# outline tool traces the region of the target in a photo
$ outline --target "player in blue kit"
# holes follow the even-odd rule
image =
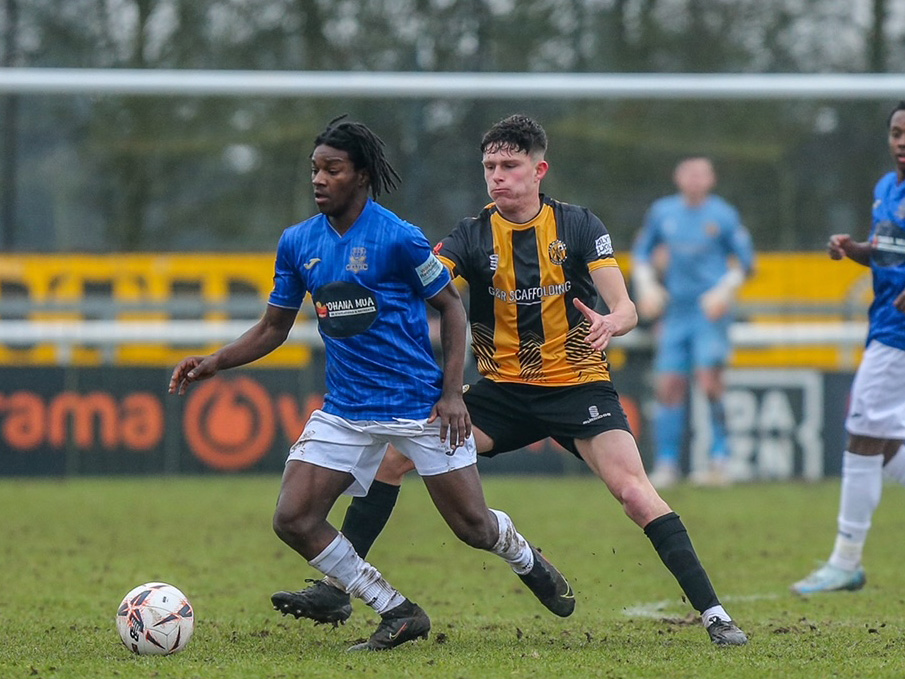
[[[680,479],[679,462],[685,431],[689,377],[693,373],[708,402],[712,435],[710,467],[697,472],[693,480],[706,484],[721,485],[728,483],[728,446],[722,398],[724,390],[723,370],[730,353],[728,332],[731,321],[731,306],[737,289],[753,267],[753,252],[750,236],[741,223],[737,211],[722,198],[710,194],[717,180],[711,161],[701,156],[683,160],[675,169],[674,179],[680,193],[656,201],[649,210],[632,250],[633,278],[640,316],[647,319],[659,319],[655,364],[657,409],[654,424],[656,448],[654,468],[649,478],[657,488],[666,488]]]
[[[791,587],[792,591],[801,594],[861,589],[866,581],[861,557],[874,512],[880,501],[884,474],[905,485],[905,453],[902,445],[905,440],[905,104],[904,100],[896,106],[887,120],[888,144],[897,168],[881,178],[875,187],[871,230],[867,242],[857,242],[847,234],[831,235],[827,246],[829,257],[838,260],[848,258],[871,269],[874,295],[869,311],[869,329],[866,348],[854,379],[845,426],[849,437],[843,456],[840,506],[835,544],[828,562]]]
[[[362,124],[335,119],[316,139],[311,159],[314,196],[320,214],[285,230],[277,248],[273,291],[262,319],[242,336],[210,356],[185,358],[173,371],[168,391],[183,394],[189,383],[211,377],[219,371],[252,362],[279,347],[286,339],[306,294],[311,294],[326,352],[326,393],[323,409],[314,412],[288,456],[273,522],[275,533],[339,589],[366,602],[382,617],[376,632],[352,650],[384,650],[427,635],[431,624],[424,611],[393,588],[374,567],[357,554],[349,540],[326,521],[329,512],[341,494],[366,495],[389,444],[412,461],[443,518],[461,541],[501,556],[548,609],[563,617],[570,615],[575,603],[569,582],[519,533],[506,513],[487,508],[476,466],[476,452],[469,416],[462,397],[466,318],[460,296],[444,266],[437,259],[423,233],[371,199],[395,187],[399,178],[384,156],[382,141]],[[439,312],[445,371],[435,364],[424,300]],[[289,612],[281,592],[271,598],[278,611]]]

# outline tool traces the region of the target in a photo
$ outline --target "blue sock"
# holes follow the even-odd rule
[[[711,455],[712,459],[724,461],[729,457],[728,439],[725,421],[725,411],[722,399],[712,401],[708,401],[711,424],[712,436]]]
[[[660,404],[657,409],[654,426],[655,430],[655,439],[657,450],[656,464],[666,464],[678,467],[685,431],[686,405],[668,406]]]

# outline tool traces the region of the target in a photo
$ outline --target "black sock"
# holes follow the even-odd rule
[[[652,521],[643,529],[663,562],[675,577],[691,605],[700,613],[720,603],[709,579],[693,547],[685,527],[676,513],[670,512]]]
[[[354,497],[345,514],[341,531],[352,544],[357,554],[363,558],[367,556],[368,552],[387,523],[397,500],[401,487],[374,480],[367,495],[363,497]]]

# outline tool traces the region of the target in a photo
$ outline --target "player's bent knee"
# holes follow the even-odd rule
[[[290,542],[293,531],[292,528],[292,523],[287,516],[278,511],[273,515],[272,526],[274,531],[280,539],[286,542]]]
[[[662,514],[667,506],[650,484],[639,481],[633,481],[624,485],[617,494],[617,498],[622,505],[625,513],[639,525],[643,526],[653,518]]]
[[[457,517],[457,520],[450,522],[450,526],[457,538],[469,546],[478,549],[489,550],[496,544],[498,528],[495,522],[489,520],[489,513],[487,519],[479,516],[467,517],[463,516]]]
[[[307,516],[298,512],[285,511],[278,507],[274,514],[272,522],[273,530],[281,540],[291,544],[305,538],[312,532],[315,526],[316,522],[313,517]]]

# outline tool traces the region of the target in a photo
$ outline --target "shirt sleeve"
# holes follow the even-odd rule
[[[590,272],[603,267],[618,266],[616,261],[611,237],[601,220],[589,210],[585,210],[585,219],[584,228],[586,245],[584,249],[583,256]]]
[[[754,262],[754,253],[752,240],[749,233],[742,223],[737,211],[733,208],[729,208],[729,227],[727,233],[727,245],[728,251],[736,256],[746,273],[748,273],[752,270]]]
[[[645,216],[644,223],[637,235],[631,251],[633,264],[648,263],[654,250],[660,241],[658,225],[659,221],[656,216],[656,211],[655,206],[652,206]]]
[[[397,249],[400,255],[400,263],[402,267],[403,275],[419,296],[425,299],[431,298],[445,288],[451,280],[450,273],[433,252],[427,239],[419,229],[414,228],[410,231],[410,236],[399,241]]]
[[[460,276],[468,280],[468,273],[463,254],[468,252],[467,236],[468,232],[465,225],[474,222],[469,219],[461,221],[450,234],[439,241],[435,247],[434,252],[442,263],[450,272],[453,278]]]
[[[281,237],[277,249],[273,281],[274,285],[268,301],[272,305],[285,308],[296,309],[300,308],[307,290],[307,286],[297,264],[298,258],[293,242],[287,229]]]

